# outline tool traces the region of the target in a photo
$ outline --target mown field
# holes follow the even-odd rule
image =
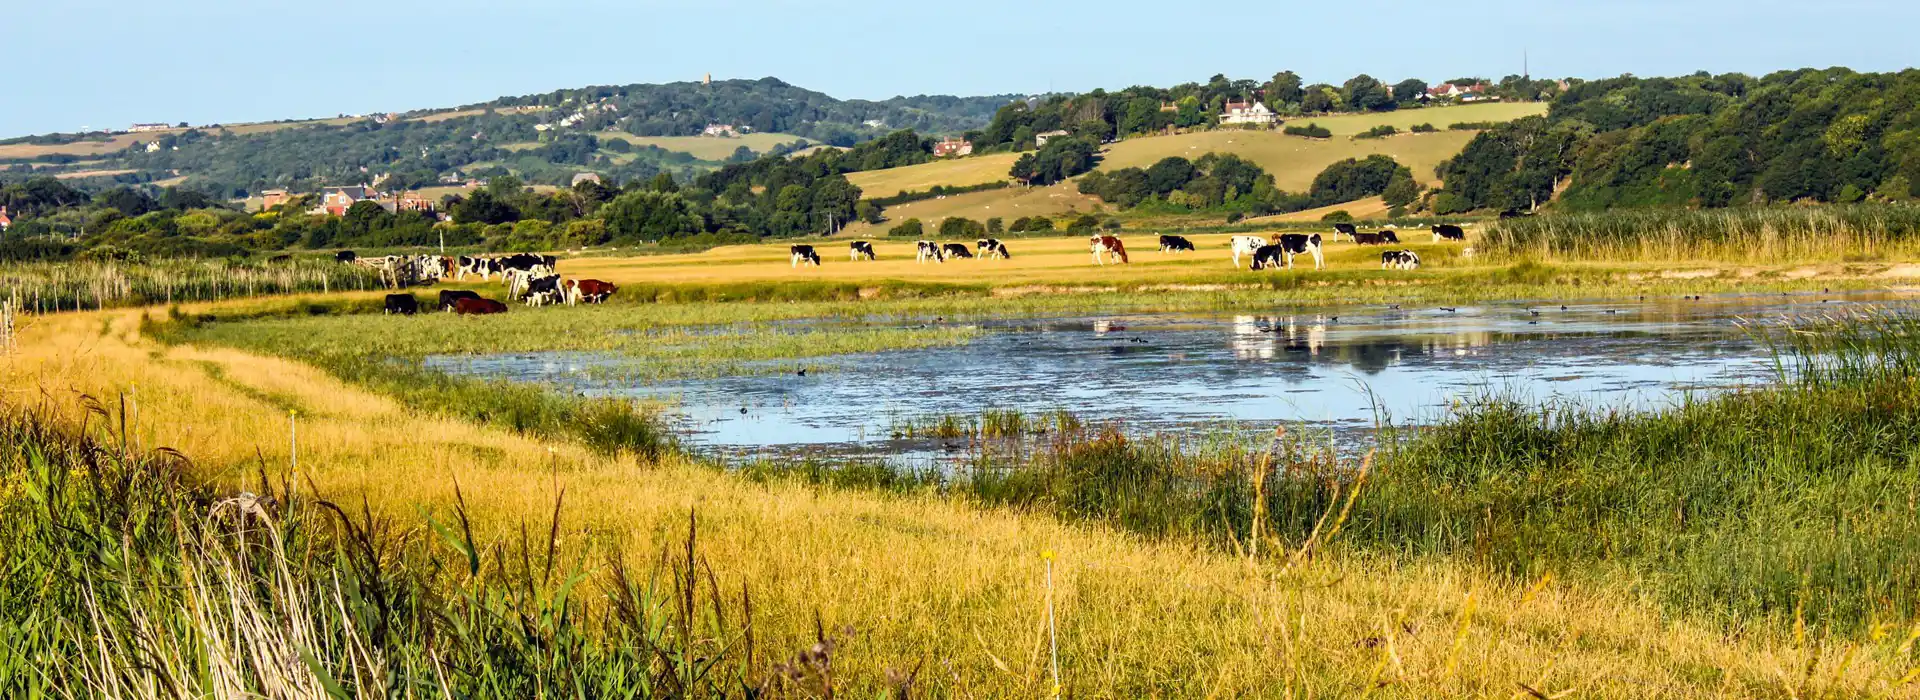
[[[1337,115],[1318,117],[1299,117],[1286,120],[1288,125],[1317,124],[1329,130],[1337,137],[1358,134],[1383,125],[1391,125],[1404,132],[1419,124],[1429,124],[1443,130],[1456,123],[1505,122],[1531,116],[1545,115],[1549,103],[1537,102],[1491,103],[1456,105],[1363,114]]]
[[[724,161],[740,147],[745,146],[757,153],[766,154],[775,146],[808,139],[794,135],[778,133],[752,133],[730,138],[696,136],[642,137],[619,131],[605,131],[594,134],[602,141],[615,138],[626,140],[636,146],[655,146],[671,151],[688,153],[698,159],[710,161]]]
[[[944,159],[912,166],[847,174],[848,181],[862,189],[863,196],[870,198],[888,197],[904,191],[925,191],[936,185],[952,187],[1003,181],[1009,179],[1008,173],[1020,154],[1000,153],[960,158]]]
[[[1412,170],[1416,180],[1429,184],[1435,181],[1434,169],[1440,162],[1456,155],[1473,138],[1473,132],[1446,132],[1426,134],[1405,134],[1377,139],[1311,139],[1283,135],[1278,132],[1221,130],[1170,136],[1131,139],[1113,145],[1098,169],[1107,170],[1130,167],[1145,168],[1164,158],[1173,156],[1195,159],[1210,152],[1233,153],[1254,162],[1274,176],[1276,186],[1287,191],[1306,191],[1315,177],[1329,165],[1342,160],[1384,153]]]

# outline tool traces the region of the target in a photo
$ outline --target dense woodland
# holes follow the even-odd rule
[[[1429,205],[1439,214],[1478,210],[1527,210],[1551,204],[1556,210],[1585,211],[1627,207],[1711,207],[1808,201],[1837,203],[1910,200],[1920,182],[1920,71],[1870,75],[1839,69],[1785,71],[1758,78],[1735,74],[1643,79],[1626,77],[1582,83],[1555,99],[1548,115],[1499,125],[1481,134],[1437,173],[1447,185],[1433,195]]]

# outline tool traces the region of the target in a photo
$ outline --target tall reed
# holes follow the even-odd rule
[[[22,310],[39,313],[158,304],[207,301],[304,292],[355,291],[381,288],[376,272],[361,266],[341,264],[328,260],[308,259],[263,263],[238,263],[216,260],[169,259],[141,262],[0,262],[0,296],[17,292]]]
[[[1920,251],[1920,207],[1866,204],[1842,206],[1786,206],[1702,210],[1640,209],[1571,214],[1556,214],[1505,220],[1488,224],[1475,245],[1483,252],[1506,257],[1566,261],[1709,261],[1771,263],[1877,260],[1908,256]]]

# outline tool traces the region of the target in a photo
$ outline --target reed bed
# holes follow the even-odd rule
[[[377,273],[363,266],[340,264],[330,260],[302,259],[273,263],[240,263],[212,260],[169,259],[144,262],[0,262],[0,295],[17,297],[21,311],[37,313],[222,300],[306,292],[362,291],[382,288]]]
[[[1815,262],[1876,261],[1911,257],[1920,251],[1920,207],[1864,204],[1837,206],[1785,206],[1703,210],[1641,209],[1572,214],[1555,214],[1505,220],[1487,224],[1476,245],[1482,252],[1509,259],[1534,259],[1550,261],[1635,261],[1658,262],[1705,261],[1752,263],[1772,265]]]

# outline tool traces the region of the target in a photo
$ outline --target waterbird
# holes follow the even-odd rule
[[[1560,308],[1561,311],[1567,311],[1568,307],[1565,305],[1561,305]]]
[[[1391,310],[1400,310],[1402,305],[1397,304],[1394,304],[1387,307]]]
[[[1450,313],[1456,313],[1458,309],[1449,307],[1439,307],[1439,310]]]
[[[748,413],[748,409],[744,406],[739,409],[740,414],[744,415]]]
[[[803,377],[807,376],[807,371],[804,367],[797,372],[797,376]]]
[[[1528,309],[1528,312],[1533,316],[1537,317],[1541,315],[1541,311],[1533,309]]]
[[[1607,314],[1616,314],[1618,310],[1609,309],[1604,311]]]

